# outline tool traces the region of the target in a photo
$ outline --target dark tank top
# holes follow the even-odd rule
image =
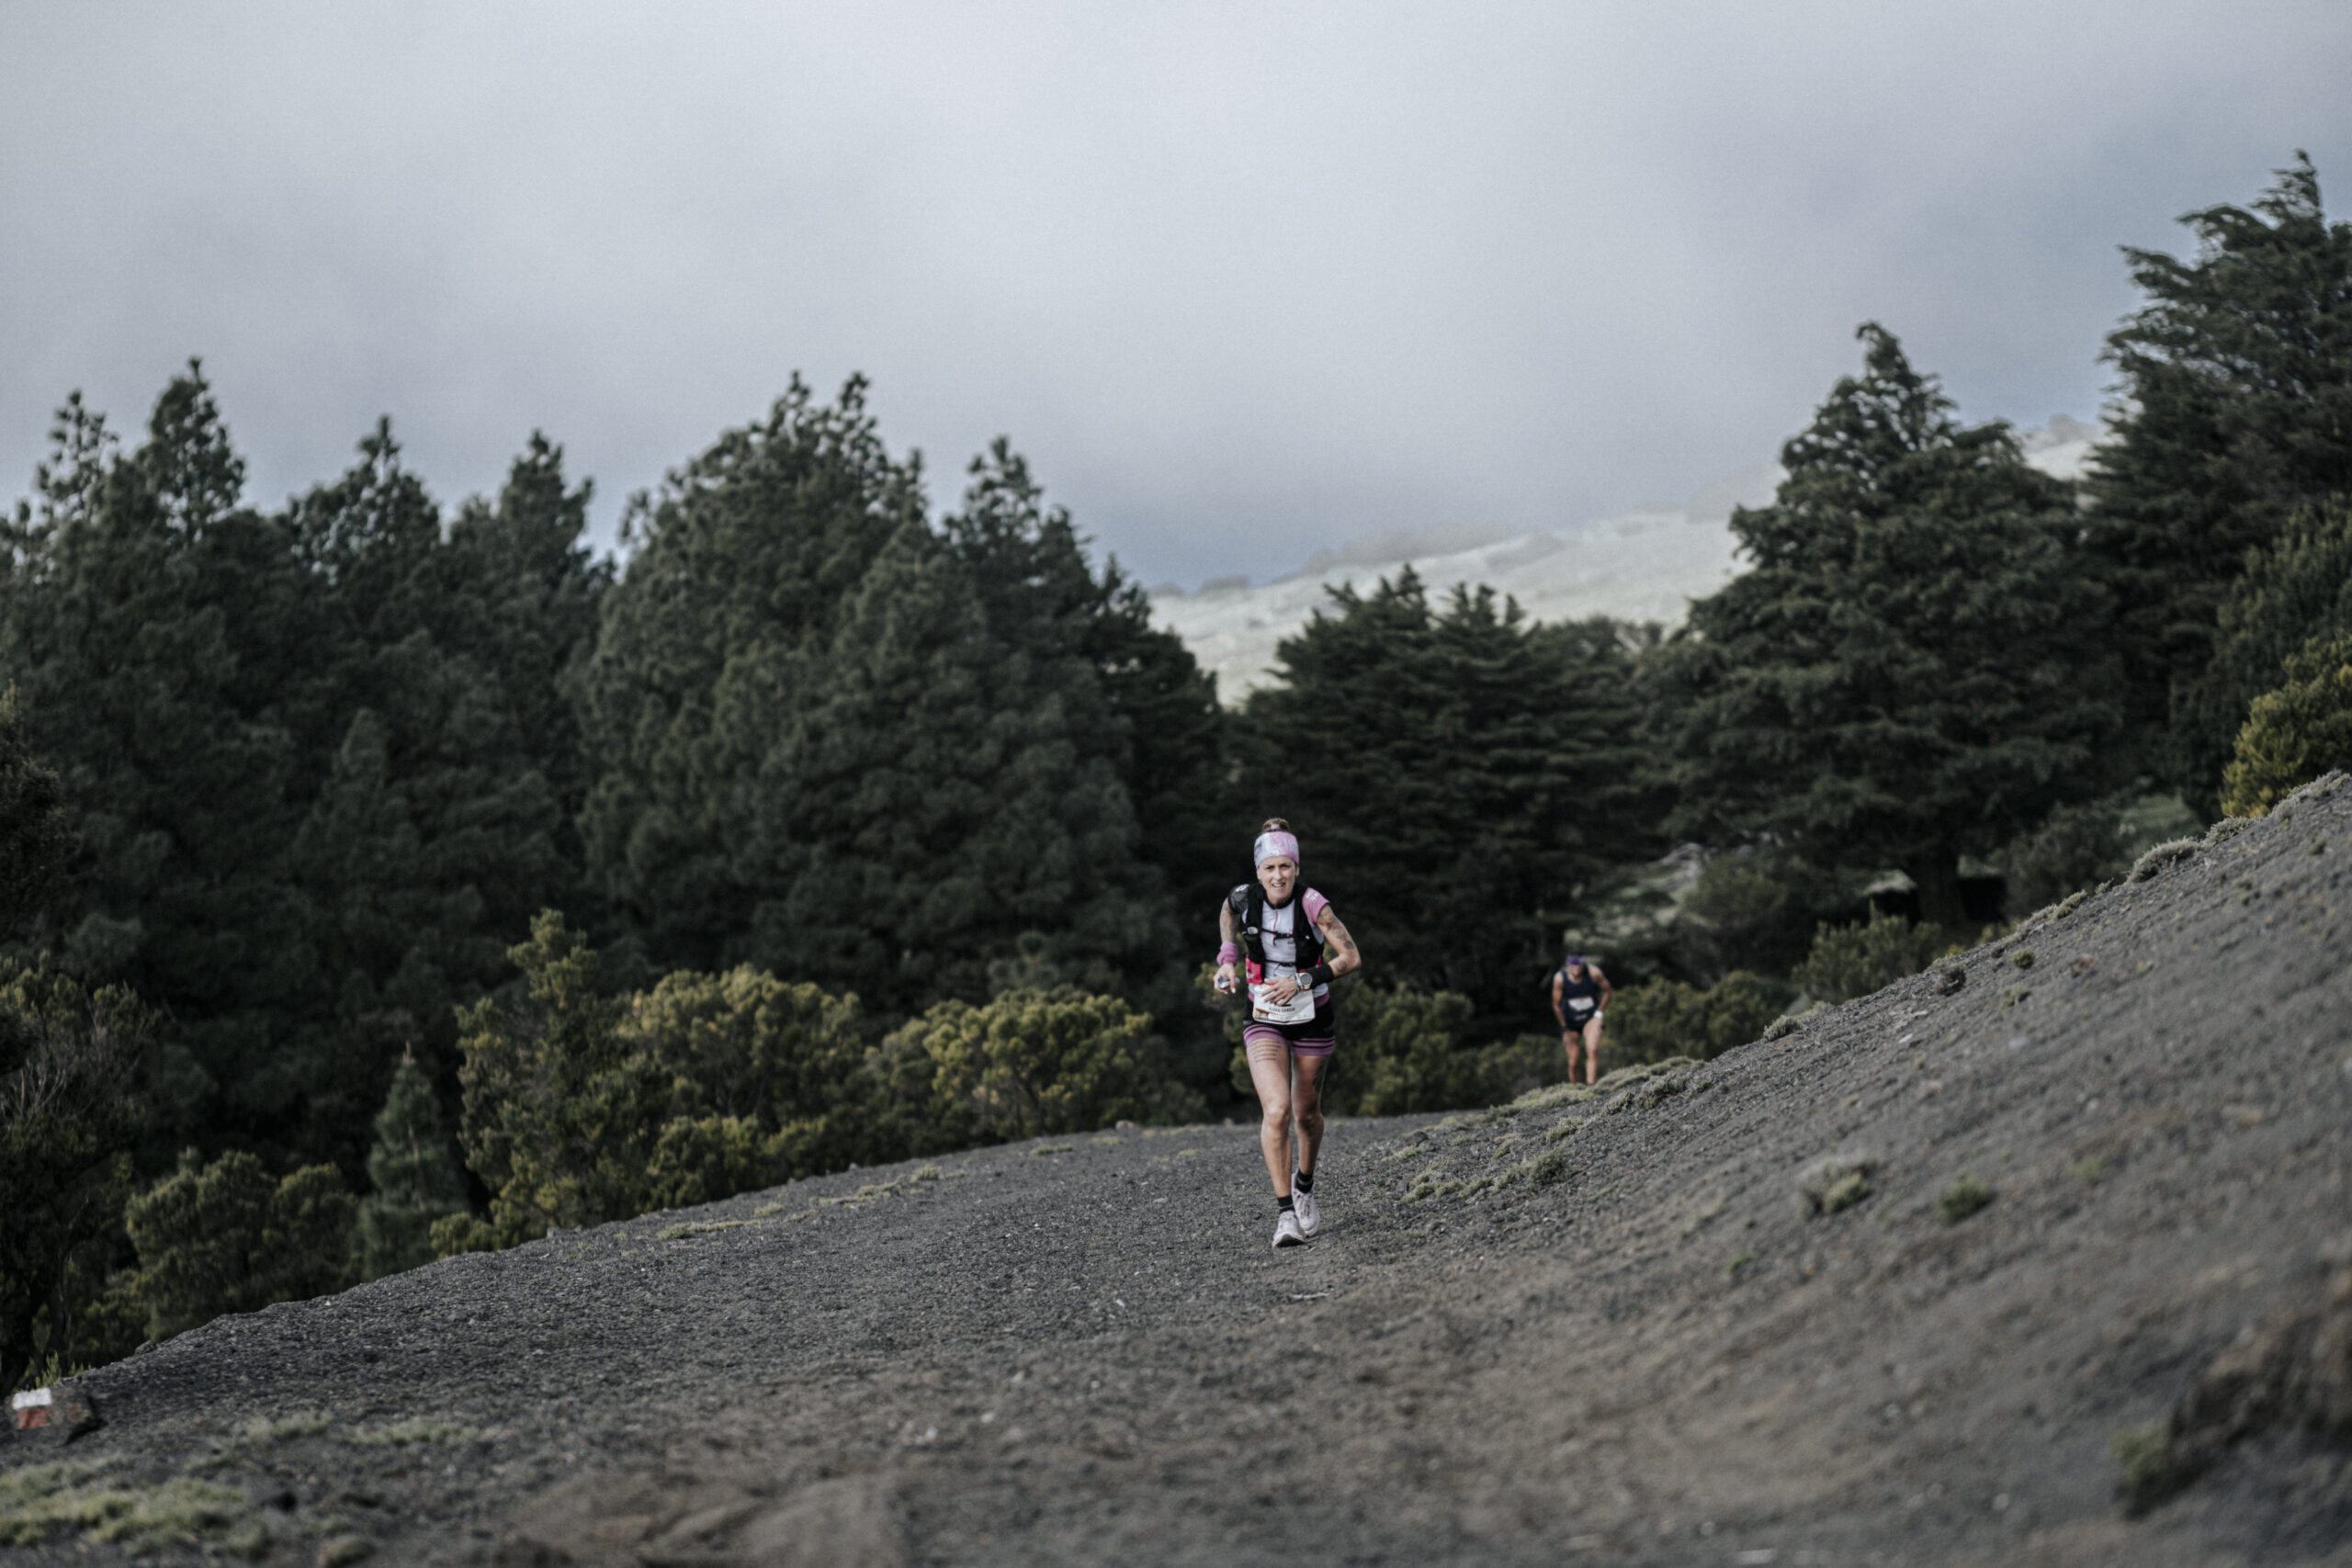
[[[1561,985],[1559,1000],[1561,1009],[1570,1025],[1579,1027],[1589,1020],[1598,1008],[1600,992],[1599,985],[1592,977],[1592,972],[1588,966],[1584,981],[1568,980],[1565,970],[1559,971]]]

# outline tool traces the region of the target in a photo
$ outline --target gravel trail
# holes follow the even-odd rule
[[[2322,1314],[2352,1247],[2352,791],[2331,778],[2269,820],[1966,958],[1956,991],[1931,971],[1710,1063],[1623,1082],[1604,1097],[1487,1113],[1334,1122],[1318,1183],[1326,1232],[1312,1247],[1275,1255],[1253,1127],[1123,1130],[831,1177],[441,1264],[329,1298],[220,1321],[82,1380],[107,1423],[64,1451],[99,1484],[224,1488],[216,1534],[272,1561],[644,1563],[2052,1563],[2352,1562],[2352,1453],[2293,1421],[2256,1422],[2192,1487],[2139,1517],[2118,1507],[2116,1434],[2164,1420],[2211,1364],[2286,1314]],[[18,1557],[83,1562],[129,1550],[58,1534]],[[0,1487],[57,1450],[0,1444]],[[1991,1201],[1961,1218],[1966,1175]]]

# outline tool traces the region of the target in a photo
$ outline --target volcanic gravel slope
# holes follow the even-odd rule
[[[339,1295],[221,1321],[82,1380],[107,1423],[67,1450],[101,1486],[197,1479],[232,1490],[216,1530],[274,1560],[628,1563],[2180,1563],[2352,1562],[2352,1453],[2257,1402],[2203,1478],[2137,1518],[2118,1506],[2115,1435],[2164,1420],[2210,1366],[2281,1314],[2321,1313],[2352,1242],[2352,789],[2333,774],[2267,820],[1958,961],[1964,986],[1924,975],[1707,1064],[1631,1079],[1600,1097],[1475,1115],[1337,1122],[1319,1179],[1327,1228],[1314,1247],[1276,1255],[1252,1128],[1121,1131],[825,1179],[437,1265]],[[22,1440],[0,1447],[1,1495],[59,1454]],[[86,1562],[121,1550],[61,1531],[22,1557]],[[1868,1195],[1824,1214],[1808,1199],[1859,1164]],[[1993,1199],[1955,1223],[1942,1201],[1967,1172]]]

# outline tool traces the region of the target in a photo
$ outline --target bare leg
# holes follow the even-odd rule
[[[1320,1103],[1320,1079],[1329,1058],[1326,1056],[1294,1056],[1295,1075],[1294,1100],[1299,1145],[1298,1169],[1313,1173],[1325,1127]]]
[[[1261,1150],[1277,1198],[1290,1197],[1292,1190],[1290,1125],[1292,1111],[1290,1053],[1286,1044],[1259,1041],[1248,1043],[1247,1050],[1253,1085],[1262,1106],[1261,1134]]]
[[[1603,1026],[1601,1020],[1596,1019],[1584,1026],[1583,1036],[1586,1051],[1587,1084],[1597,1081],[1599,1053]]]
[[[1581,1053],[1581,1036],[1576,1030],[1564,1028],[1562,1037],[1567,1066],[1567,1080],[1573,1084],[1578,1080],[1578,1070]]]

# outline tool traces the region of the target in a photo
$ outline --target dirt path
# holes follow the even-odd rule
[[[84,1380],[109,1423],[67,1452],[101,1467],[82,1484],[221,1486],[220,1530],[285,1561],[687,1563],[2091,1563],[2352,1562],[2352,1454],[2283,1419],[2250,1433],[2186,1493],[2136,1519],[2117,1507],[2116,1433],[2164,1418],[2214,1359],[2282,1314],[2323,1312],[2331,1274],[2352,1258],[2352,787],[2331,788],[2154,877],[2099,894],[2056,923],[1970,954],[1957,992],[1925,975],[1698,1068],[1637,1082],[1603,1100],[1479,1115],[1337,1123],[1319,1183],[1328,1228],[1315,1247],[1277,1256],[1250,1128],[1108,1134],[836,1177],[440,1265],[341,1295],[220,1322]],[[1801,1179],[1831,1155],[1860,1157],[1867,1196],[1815,1214]],[[1993,1201],[1954,1224],[1942,1204],[1965,1172]],[[0,1446],[0,1483],[57,1452]],[[68,1532],[26,1559],[90,1560]]]

